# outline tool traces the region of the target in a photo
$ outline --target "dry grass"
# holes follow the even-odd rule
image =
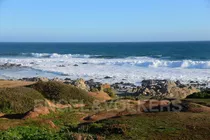
[[[0,88],[11,88],[15,87],[26,86],[34,84],[35,82],[20,81],[12,81],[0,80]]]
[[[88,95],[95,98],[96,99],[98,99],[100,101],[105,101],[113,99],[106,93],[102,91],[100,92],[89,92]]]

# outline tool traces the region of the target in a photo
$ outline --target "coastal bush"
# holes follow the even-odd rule
[[[117,120],[113,121],[114,120],[104,120],[106,121],[101,121],[93,123],[88,123],[74,127],[70,126],[66,128],[64,132],[68,132],[68,131],[72,132],[87,133],[85,134],[98,135],[105,136],[109,135],[116,134],[124,135],[130,128],[129,129],[128,125],[121,123],[123,122],[118,122]]]
[[[93,98],[90,96],[88,94],[85,90],[80,89],[74,86],[65,84],[60,82],[51,81],[47,82],[41,82],[41,81],[33,85],[30,86],[35,89],[41,93],[46,98],[53,101],[63,103],[63,104],[70,103],[73,101],[71,100],[76,100],[80,102],[88,103],[92,103],[93,102]]]
[[[28,111],[30,111],[35,105],[35,101],[38,100],[44,100],[44,97],[37,91],[33,89],[24,87],[20,87],[16,88],[1,88],[0,91],[0,112],[5,113],[14,113],[18,114],[25,113]]]
[[[102,90],[107,93],[110,97],[115,98],[116,96],[116,91],[112,88],[106,88]]]
[[[91,88],[90,91],[93,92],[98,92],[100,91],[96,88]]]
[[[210,98],[210,91],[202,91],[204,92],[200,92],[192,94],[186,97],[189,98],[202,98],[203,99]]]

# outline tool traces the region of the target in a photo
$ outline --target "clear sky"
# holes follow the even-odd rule
[[[0,0],[0,41],[15,41],[38,42],[49,41],[82,42],[131,41],[168,41],[201,40],[210,40],[210,0]]]

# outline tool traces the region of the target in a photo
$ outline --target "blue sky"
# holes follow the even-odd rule
[[[0,41],[12,41],[41,42],[45,41],[47,42],[51,41],[66,42],[88,42],[139,41],[173,41],[196,40],[210,40],[210,0],[0,0]]]

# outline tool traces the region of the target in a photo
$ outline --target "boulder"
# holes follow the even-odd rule
[[[172,88],[168,88],[167,94],[166,97],[169,98],[175,98],[184,99],[188,96],[194,93],[198,92],[200,91],[193,87],[186,87],[182,88],[176,87],[170,87]]]
[[[89,91],[90,90],[89,85],[88,87],[85,83],[85,80],[81,79],[76,79],[78,80],[74,81],[73,85],[77,87],[86,91]]]
[[[111,79],[113,77],[107,76],[105,76],[104,79]]]
[[[21,64],[16,64],[10,63],[6,63],[2,65],[0,65],[0,68],[8,68],[17,67],[21,67]]]
[[[100,91],[101,87],[102,84],[99,82],[95,82],[93,81],[95,80],[91,79],[85,82],[85,83],[88,87],[90,91],[97,91],[95,90]]]
[[[58,78],[54,78],[50,81],[60,82],[64,82],[66,81]]]
[[[141,94],[153,96],[160,97],[170,98],[174,98],[183,99],[187,97],[187,96],[196,92],[199,92],[199,90],[193,87],[189,86],[182,85],[179,81],[175,82],[166,80],[145,80],[143,81],[142,82],[142,87],[138,92]]]
[[[45,77],[34,77],[30,78],[23,78],[19,80],[25,81],[38,82],[38,81],[47,82],[49,81],[49,79]]]
[[[49,81],[49,79],[45,77],[40,77],[39,76],[38,81],[47,82]]]

